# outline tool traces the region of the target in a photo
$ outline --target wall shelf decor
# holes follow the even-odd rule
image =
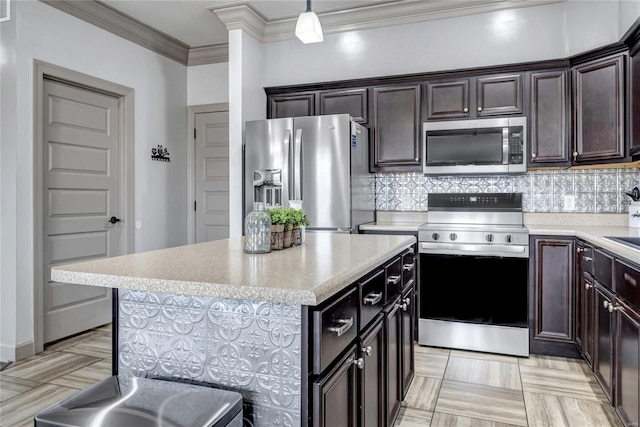
[[[163,147],[162,145],[158,145],[157,148],[152,148],[151,151],[152,152],[151,159],[159,161],[170,162],[170,159],[168,149]]]

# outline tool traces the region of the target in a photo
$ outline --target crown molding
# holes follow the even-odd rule
[[[424,21],[464,16],[510,9],[537,6],[556,3],[561,3],[567,0],[468,0],[452,2],[435,2],[409,0],[398,2],[390,2],[333,11],[318,13],[323,29],[324,34],[330,34],[348,31],[360,30],[415,23]],[[297,17],[292,17],[274,20],[269,20],[247,3],[243,4],[226,7],[211,7],[210,9],[226,25],[228,30],[241,28],[246,31],[261,42],[273,42],[291,39],[295,38],[294,31]]]
[[[239,29],[243,30],[261,42],[267,41],[264,38],[266,27],[269,22],[267,18],[250,5],[248,2],[231,6],[213,7],[208,8],[225,24],[228,31]]]
[[[190,47],[186,44],[106,5],[98,0],[39,0],[46,4],[105,30],[184,65],[188,63]]]
[[[221,44],[217,44],[194,47],[189,50],[188,61],[187,65],[190,66],[211,64],[228,62],[228,43]]]

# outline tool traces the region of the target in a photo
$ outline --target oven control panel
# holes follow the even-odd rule
[[[522,193],[466,193],[462,194],[454,193],[445,193],[443,194],[429,194],[428,199],[428,210],[458,210],[463,209],[468,211],[481,210],[494,210],[498,211],[509,210],[522,211]]]
[[[527,231],[522,229],[497,231],[475,230],[464,230],[460,229],[452,230],[420,230],[418,238],[419,242],[429,242],[466,244],[505,245],[529,245],[529,235]]]

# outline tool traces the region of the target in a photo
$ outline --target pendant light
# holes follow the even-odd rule
[[[321,25],[317,15],[311,10],[311,0],[307,0],[307,6],[306,11],[300,14],[296,23],[295,34],[297,38],[301,40],[304,44],[322,42],[323,40],[323,33]]]

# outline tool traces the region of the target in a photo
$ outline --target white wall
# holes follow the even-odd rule
[[[135,196],[134,211],[135,219],[142,222],[142,229],[135,231],[135,252],[144,251],[178,245],[186,243],[186,175],[187,67],[170,60],[37,1],[20,1],[12,4],[17,27],[16,39],[17,71],[17,138],[12,141],[3,141],[3,152],[15,149],[18,167],[15,175],[17,180],[15,195],[10,190],[2,193],[3,204],[15,205],[18,240],[13,248],[2,245],[3,257],[10,251],[17,255],[16,283],[4,283],[10,272],[3,271],[2,291],[15,287],[17,313],[2,312],[0,321],[17,325],[15,342],[2,345],[18,345],[33,339],[33,263],[34,256],[33,235],[33,60],[37,59],[133,88],[135,92],[134,106]],[[151,148],[159,144],[167,147],[171,155],[171,163],[150,161]],[[2,216],[2,229],[5,230],[5,215]]]
[[[229,184],[230,196],[229,200],[230,230],[230,237],[242,235],[243,220],[242,211],[243,202],[242,197],[242,146],[244,139],[244,123],[249,120],[257,120],[266,118],[266,97],[263,87],[263,45],[243,30],[237,29],[229,32],[229,162],[230,166],[229,175]]]
[[[229,101],[229,63],[218,63],[188,67],[187,73],[188,79],[188,106],[207,104],[224,103]]]
[[[640,15],[640,0],[620,0],[618,9],[619,21],[619,37],[622,37],[631,26],[633,25]]]
[[[324,43],[305,45],[294,39],[264,45],[265,72],[264,86],[273,86],[423,72],[562,58],[618,40],[618,1],[572,1],[567,2],[403,25],[326,35]]]
[[[0,361],[15,360],[14,353],[14,345],[16,341],[16,325],[14,321],[4,321],[16,318],[16,241],[17,237],[16,230],[17,213],[15,208],[16,192],[16,151],[17,147],[15,143],[17,130],[16,119],[16,47],[15,42],[16,30],[15,19],[0,24],[0,314]],[[10,344],[7,348],[4,343]]]

